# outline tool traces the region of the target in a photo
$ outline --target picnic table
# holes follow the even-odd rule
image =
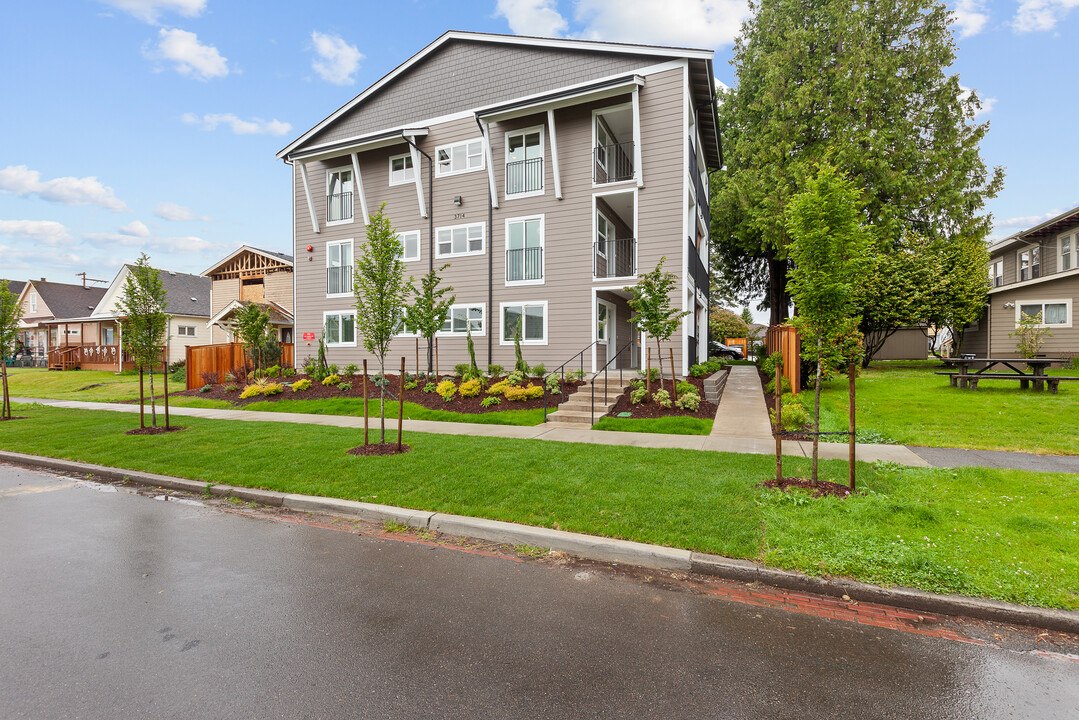
[[[951,386],[976,390],[979,380],[989,379],[998,380],[1018,380],[1022,389],[1029,389],[1033,384],[1033,390],[1041,392],[1047,385],[1051,394],[1056,394],[1060,380],[1079,380],[1072,377],[1051,377],[1046,374],[1046,370],[1051,364],[1067,362],[1065,358],[980,358],[967,356],[959,358],[948,358],[944,360],[947,365],[957,367],[958,372],[944,371],[935,374],[949,376]],[[999,366],[1007,367],[1011,372],[1000,370],[992,371]],[[1031,371],[1026,373],[1019,367],[1025,364]],[[985,365],[972,372],[972,366]]]

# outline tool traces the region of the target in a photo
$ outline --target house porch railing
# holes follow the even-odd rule
[[[637,242],[635,238],[622,238],[611,240],[601,240],[594,242],[593,263],[593,274],[595,278],[635,277],[637,270],[636,256]]]

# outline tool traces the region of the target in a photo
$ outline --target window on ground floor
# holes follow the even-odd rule
[[[466,335],[470,329],[472,336],[485,335],[485,304],[472,304],[470,305],[454,305],[448,310],[446,318],[438,335]]]
[[[355,346],[355,311],[342,311],[338,312],[324,312],[324,338],[327,346]]]
[[[1020,321],[1024,315],[1041,320],[1041,324],[1048,327],[1058,326],[1063,327],[1071,327],[1071,302],[1067,300],[1057,300],[1055,301],[1034,302],[1026,301],[1018,304],[1016,322]]]
[[[501,305],[501,313],[502,331],[501,344],[513,344],[516,335],[519,331],[522,344],[547,344],[547,304],[545,300],[541,302],[507,303]]]

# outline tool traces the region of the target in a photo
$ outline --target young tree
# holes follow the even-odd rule
[[[385,212],[384,202],[366,228],[367,241],[364,245],[363,255],[356,262],[354,285],[357,330],[363,337],[363,347],[378,359],[380,376],[385,379],[385,360],[391,341],[402,326],[412,277],[405,281],[402,243]],[[381,443],[385,444],[385,383],[379,383],[381,398],[380,407]]]
[[[849,179],[829,164],[821,165],[816,177],[807,182],[805,190],[793,197],[785,212],[788,231],[792,239],[788,249],[792,264],[790,290],[798,312],[795,323],[803,335],[803,357],[816,363],[814,418],[814,432],[820,433],[820,395],[822,377],[849,360],[852,338],[857,339],[858,290],[871,246],[869,233],[862,223],[860,192]],[[811,481],[816,485],[818,477],[818,435],[814,435]]]
[[[0,420],[11,419],[11,410],[8,381],[6,358],[13,355],[19,330],[19,323],[23,314],[22,308],[18,301],[18,296],[10,291],[7,280],[0,280],[0,373],[2,373],[2,405],[0,405]]]
[[[1038,312],[1033,317],[1023,312],[1014,332],[1009,333],[1010,337],[1016,338],[1016,349],[1022,358],[1035,358],[1040,351],[1046,339],[1053,337],[1053,333],[1043,324],[1042,314]]]
[[[255,303],[247,303],[236,314],[236,336],[245,347],[245,351],[250,361],[255,368],[260,371],[264,369],[264,351],[269,339],[273,339],[273,329],[270,323],[270,313]]]
[[[418,289],[410,283],[409,288],[414,297],[414,302],[405,309],[404,324],[410,330],[418,333],[427,340],[427,355],[428,375],[433,374],[433,339],[444,323],[450,308],[456,300],[456,295],[450,295],[447,300],[443,297],[454,290],[451,285],[440,289],[441,277],[438,275],[451,266],[446,264],[436,270],[432,269],[420,279],[420,285]]]
[[[666,259],[664,255],[653,270],[639,276],[637,285],[623,289],[633,293],[633,298],[628,301],[629,306],[635,311],[632,321],[640,331],[655,339],[660,367],[660,384],[662,388],[663,359],[661,347],[661,342],[666,342],[677,329],[682,320],[690,312],[675,309],[671,303],[671,295],[676,286],[677,278],[673,273],[662,271]],[[672,397],[676,396],[675,387],[675,370],[672,366]]]
[[[159,271],[148,264],[148,256],[143,252],[134,265],[129,266],[129,275],[117,304],[121,318],[123,348],[134,360],[139,369],[140,377],[140,426],[145,427],[142,412],[145,402],[141,380],[144,370],[150,370],[151,426],[156,427],[156,404],[154,389],[154,369],[160,364],[167,370],[162,348],[167,339],[167,330],[170,317],[165,311],[167,304],[167,292],[161,280]],[[166,395],[166,412],[168,400]]]
[[[748,307],[744,307],[742,311],[740,316],[743,322],[746,324],[747,328],[754,323],[751,311]]]

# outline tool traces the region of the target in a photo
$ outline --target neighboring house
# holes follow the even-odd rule
[[[1079,355],[1079,330],[1073,314],[1079,303],[1079,206],[1047,221],[997,242],[990,247],[988,306],[984,318],[965,330],[961,352],[994,357],[1016,356],[1016,340],[1008,335],[1014,332],[1023,313],[1033,317],[1040,314],[1043,326],[1051,331],[1052,337],[1046,339],[1040,354],[1048,356],[1069,357]]]
[[[286,344],[293,341],[294,305],[293,256],[243,245],[201,274],[211,279],[211,317],[206,326],[210,334],[210,343],[217,344],[233,341],[233,320],[235,312],[248,302],[257,303],[270,312],[271,324],[276,328],[278,340]]]
[[[933,342],[929,337],[926,330],[920,327],[905,327],[899,329],[886,339],[882,347],[874,354],[872,359],[877,361],[892,360],[926,360],[929,356],[929,350]]]
[[[62,329],[50,323],[57,318],[89,315],[105,293],[105,288],[50,282],[43,279],[26,282],[21,289],[19,298],[23,311],[23,317],[20,323],[19,339],[24,343],[24,349],[31,352],[37,365],[44,366],[50,349],[66,344],[82,344],[85,332],[93,332],[96,337],[88,339],[97,343],[96,328],[76,325]]]
[[[457,298],[438,337],[441,368],[467,361],[466,330],[470,328],[479,362],[513,366],[515,329],[520,325],[525,361],[553,369],[584,351],[584,369],[599,369],[624,345],[618,366],[640,367],[645,340],[631,327],[628,287],[665,257],[665,269],[677,275],[673,304],[690,313],[670,342],[681,374],[707,354],[708,172],[722,166],[711,51],[448,31],[277,154],[291,166],[294,222],[297,363],[316,353],[318,337],[325,335],[329,362],[341,364],[367,359],[355,327],[352,281],[354,260],[362,254],[367,220],[382,204],[403,242],[406,274],[416,279],[435,268]],[[391,345],[390,355],[414,357],[415,337],[406,334]]]

